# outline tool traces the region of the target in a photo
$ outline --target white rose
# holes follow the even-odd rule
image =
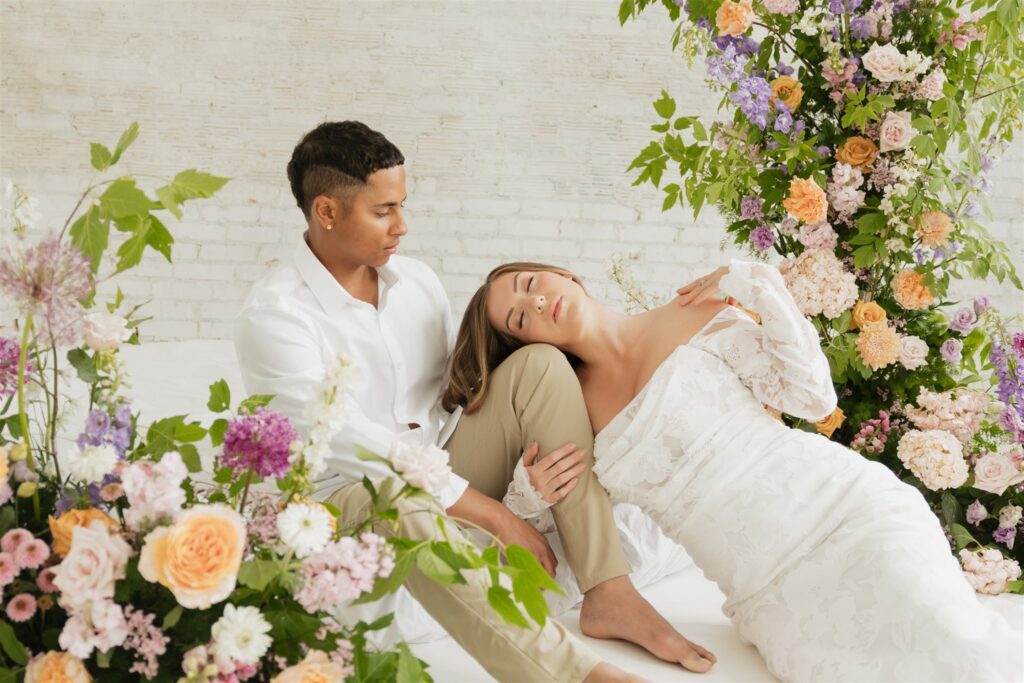
[[[927,343],[923,340],[915,336],[907,335],[900,338],[900,347],[898,355],[899,362],[908,370],[913,370],[919,367],[925,363],[929,350]]]
[[[1011,485],[1024,481],[1024,475],[1017,464],[1005,455],[997,453],[987,453],[975,462],[975,479],[973,487],[981,490],[1000,495]]]
[[[448,464],[449,456],[447,452],[435,445],[427,445],[416,448],[396,441],[391,449],[390,458],[394,467],[402,476],[409,483],[430,493],[435,494],[448,485],[450,475],[452,471]]]
[[[1001,508],[998,518],[998,528],[1011,528],[1016,527],[1021,520],[1024,510],[1021,506],[1013,505],[1008,505]]]
[[[132,330],[127,327],[126,320],[120,316],[100,311],[95,311],[86,315],[84,319],[83,333],[86,344],[95,351],[108,351],[115,350],[123,342],[128,340],[132,335]]]
[[[863,57],[862,62],[864,68],[871,72],[872,76],[879,81],[884,82],[900,81],[905,79],[905,58],[894,45],[888,44],[881,46],[874,42],[871,47]]]
[[[125,577],[125,569],[132,549],[119,535],[110,533],[102,521],[96,520],[88,527],[80,526],[73,528],[71,547],[65,558],[55,569],[53,582],[61,590],[60,603],[67,608],[79,608],[90,602],[113,599],[116,581]]]
[[[88,446],[82,450],[72,450],[66,457],[68,471],[72,479],[80,483],[86,484],[98,482],[113,470],[118,461],[118,455],[116,449],[109,444],[94,446]]]
[[[911,124],[911,113],[907,111],[890,111],[882,122],[879,133],[880,137],[880,151],[885,152],[905,149],[913,134],[913,128]]]

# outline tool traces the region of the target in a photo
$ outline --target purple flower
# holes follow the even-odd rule
[[[104,409],[94,409],[87,416],[84,430],[77,439],[77,445],[81,449],[91,446],[110,445],[116,450],[119,456],[123,457],[130,443],[131,437],[130,418],[126,425],[123,420],[116,420],[112,422],[109,414]],[[114,412],[123,415],[123,409],[127,408],[126,404],[120,404]]]
[[[771,95],[771,87],[763,77],[751,77],[741,78],[737,83],[737,89],[729,95],[730,100],[736,105],[753,124],[764,130],[767,125]]]
[[[798,119],[794,121],[793,126],[792,136],[796,136],[803,132],[806,126],[804,119]]]
[[[758,219],[762,217],[762,201],[760,198],[748,195],[741,198],[741,218],[749,220],[752,219]]]
[[[831,149],[827,146],[822,145],[816,147],[815,150],[820,156],[824,158],[828,157],[831,153]]]
[[[988,513],[985,507],[977,499],[967,508],[966,515],[966,520],[972,524],[977,525],[982,521],[987,518]]]
[[[750,235],[750,239],[756,249],[763,252],[770,248],[775,242],[776,237],[774,231],[766,225],[762,224],[753,230]]]
[[[1024,357],[1024,333],[1018,332],[1013,335],[1012,340],[1012,346],[1017,354],[1022,357]]]
[[[709,52],[706,62],[708,75],[724,85],[731,85],[744,76],[746,67],[749,60],[746,56],[738,54],[734,45],[727,45],[722,51],[716,54]]]
[[[759,42],[747,36],[730,36],[725,35],[714,38],[712,41],[717,48],[724,51],[728,46],[732,46],[737,53],[745,55],[752,55],[756,54],[760,46]]]
[[[955,312],[952,319],[949,324],[950,329],[965,335],[973,329],[977,322],[977,316],[972,307],[964,307]]]
[[[1024,431],[1024,420],[1018,412],[1013,406],[1008,406],[1000,412],[998,419],[998,424],[1007,431],[1015,435],[1019,432]]]
[[[966,204],[963,211],[964,216],[969,218],[973,218],[977,217],[980,213],[980,208],[979,204],[975,201],[971,201]]]
[[[15,339],[7,338],[0,338],[0,400],[14,395],[17,391],[18,381],[18,370],[21,350],[20,345]],[[26,358],[25,375],[26,381],[35,368],[32,362]]]
[[[780,75],[792,75],[794,72],[794,67],[781,63],[779,63],[776,68],[777,73]]]
[[[940,347],[940,354],[946,361],[951,363],[960,360],[964,343],[958,339],[952,338],[946,340]]]
[[[1003,544],[1009,549],[1012,550],[1014,545],[1017,529],[1014,527],[997,528],[993,533],[993,540]]]
[[[289,449],[292,442],[299,439],[299,435],[287,417],[280,413],[263,407],[258,407],[253,414],[230,420],[224,436],[222,461],[238,473],[251,470],[262,477],[274,476],[278,478],[287,472],[289,465]]]
[[[989,358],[993,365],[999,383],[998,392],[998,399],[1005,404],[1009,404],[1012,396],[1024,393],[1024,386],[1010,369],[1007,349],[998,344],[993,344],[990,350]],[[1015,366],[1019,368],[1019,355],[1011,348],[1015,356]]]
[[[986,297],[982,296],[975,299],[973,304],[976,315],[981,316],[983,312],[991,306],[990,300]]]
[[[918,265],[924,265],[927,259],[923,250],[919,248],[914,249],[915,260]]]
[[[774,126],[775,130],[784,133],[789,133],[792,127],[793,121],[791,113],[788,106],[780,100],[775,100],[775,106],[777,113]]]
[[[52,340],[57,344],[75,345],[80,337],[79,321],[84,313],[81,303],[92,290],[93,282],[90,259],[75,247],[63,243],[53,235],[26,250],[14,249],[0,258],[0,286],[19,306],[23,314],[32,315],[37,335],[48,343]]]

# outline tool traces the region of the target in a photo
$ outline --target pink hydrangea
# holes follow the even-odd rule
[[[12,622],[21,623],[25,622],[32,618],[35,614],[37,609],[37,601],[30,593],[22,593],[12,598],[9,602],[6,609],[6,613],[8,617]]]
[[[833,252],[837,244],[838,235],[826,221],[818,224],[806,224],[801,227],[797,238],[807,249],[824,249]]]
[[[858,293],[855,275],[847,271],[833,253],[820,249],[808,249],[796,258],[789,257],[779,266],[789,291],[803,314],[811,316],[823,314],[830,319],[834,319],[853,306],[857,299]]]
[[[971,439],[980,427],[991,400],[985,393],[965,388],[957,388],[944,392],[934,392],[926,388],[922,388],[916,400],[917,406],[908,406],[905,411],[907,416],[920,430],[944,430],[954,435],[961,443],[965,443]]]
[[[394,567],[393,551],[384,538],[372,533],[363,533],[358,540],[347,536],[328,544],[325,549],[306,558],[300,571],[300,584],[293,597],[309,612],[324,611],[343,602],[357,598],[361,595],[372,590],[375,579],[389,576]]]
[[[1015,560],[1005,559],[999,549],[989,548],[984,548],[978,551],[963,549],[959,554],[964,574],[977,593],[997,595],[1005,592],[1009,581],[1015,581],[1021,577],[1021,567]]]
[[[188,473],[180,455],[175,451],[165,453],[158,464],[147,461],[138,461],[126,467],[121,474],[122,486],[129,505],[124,513],[127,526],[136,531],[146,524],[162,520],[171,521],[179,514],[186,500],[186,495],[181,486]]]

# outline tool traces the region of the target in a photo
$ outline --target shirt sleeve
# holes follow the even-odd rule
[[[830,415],[838,404],[828,361],[821,349],[817,330],[799,310],[777,268],[761,263],[732,260],[728,272],[719,282],[720,289],[760,316],[761,325],[735,308],[729,308],[698,334],[697,344],[725,361],[761,402],[771,408],[800,418],[817,421]]]
[[[308,437],[312,425],[304,416],[304,407],[310,402],[322,383],[328,360],[316,329],[300,316],[271,307],[246,309],[235,321],[234,343],[244,383],[248,392],[274,395],[272,406],[288,416],[303,436]],[[395,475],[382,463],[359,460],[354,449],[358,446],[385,457],[389,457],[396,442],[403,442],[413,445],[421,440],[420,429],[397,433],[371,421],[349,393],[343,397],[345,405],[346,425],[332,437],[328,468],[346,482],[359,482],[364,475],[372,479],[380,479]],[[451,473],[448,486],[436,495],[446,509],[455,503],[465,492],[469,482]],[[360,372],[365,373],[371,369],[360,367]]]

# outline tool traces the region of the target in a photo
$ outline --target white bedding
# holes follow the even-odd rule
[[[124,346],[122,356],[132,384],[127,391],[135,410],[141,411],[140,428],[156,418],[186,413],[207,424],[215,417],[206,407],[209,385],[218,379],[225,379],[232,390],[232,407],[245,396],[231,342],[219,340],[197,340],[185,342],[152,343],[137,347]],[[719,657],[718,665],[701,681],[774,681],[754,647],[741,642],[733,627],[721,612],[723,597],[714,584],[705,579],[697,568],[682,559],[684,569],[643,589],[642,593],[687,637],[712,650]],[[430,674],[440,683],[491,680],[482,668],[449,638],[413,645],[413,651],[430,665]],[[625,669],[654,681],[697,680],[677,667],[660,662],[638,648],[626,643],[586,639],[603,658]],[[1004,596],[988,599],[994,607],[1019,623],[1024,623],[1024,596]],[[578,610],[574,609],[558,618],[578,636]],[[430,637],[430,624],[419,624],[409,630]],[[73,420],[66,425],[69,432],[75,431]],[[207,448],[203,460],[211,456]]]

